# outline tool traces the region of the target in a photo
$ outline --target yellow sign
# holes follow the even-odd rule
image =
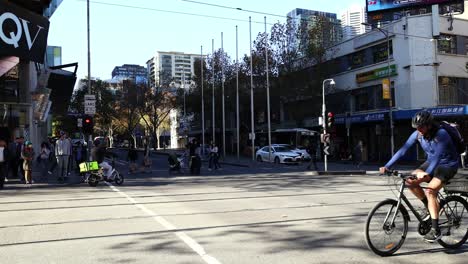
[[[390,80],[388,79],[383,79],[382,82],[382,89],[383,99],[391,99],[390,82]]]

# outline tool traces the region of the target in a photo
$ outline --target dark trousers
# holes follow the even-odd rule
[[[307,165],[307,169],[310,170],[312,167],[313,165],[314,170],[318,170],[318,167],[316,163],[316,158],[315,154],[313,155],[311,155],[311,160],[308,166]]]
[[[0,189],[3,188],[5,180],[5,176],[6,177],[8,173],[8,169],[7,162],[0,162]]]
[[[24,175],[24,170],[22,164],[23,166],[24,160],[22,159],[12,159],[10,163],[10,167],[12,171],[12,177],[15,178],[23,179]],[[18,175],[18,170],[20,171],[21,175]]]

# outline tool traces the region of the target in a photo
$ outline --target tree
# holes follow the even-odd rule
[[[150,132],[154,143],[153,147],[156,149],[157,147],[156,142],[160,143],[159,142],[159,137],[158,132],[160,127],[167,118],[170,112],[176,105],[176,98],[171,92],[160,89],[151,88],[147,88],[145,92],[145,101],[142,106],[139,110],[139,115]]]
[[[96,97],[96,114],[94,115],[95,131],[103,135],[107,135],[111,138],[113,130],[113,120],[117,119],[116,105],[115,101],[116,97],[110,89],[109,84],[101,80],[91,80],[91,94],[94,94]],[[70,106],[72,111],[80,114],[84,114],[84,95],[88,93],[88,84],[87,79],[83,79],[79,81],[82,84],[80,88],[74,92]]]

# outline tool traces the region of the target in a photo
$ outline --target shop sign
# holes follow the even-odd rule
[[[465,107],[463,106],[452,106],[454,107],[450,107],[436,108],[429,109],[427,110],[433,114],[431,115],[438,116],[459,115],[464,115],[465,113]]]
[[[382,91],[383,99],[391,99],[390,84],[390,79],[386,78],[382,80]]]
[[[49,22],[47,18],[33,13],[25,9],[4,1],[5,0],[0,0],[0,55],[7,56],[16,56],[26,60],[42,63],[44,62],[45,52],[47,44],[47,39],[49,27]]]
[[[367,82],[368,81],[380,79],[389,76],[393,76],[397,75],[396,65],[391,65],[390,68],[390,74],[388,74],[388,67],[384,67],[365,72],[357,74],[356,77],[356,82],[359,83]]]

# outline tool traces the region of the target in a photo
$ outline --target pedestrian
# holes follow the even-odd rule
[[[71,139],[68,134],[68,133],[65,132],[65,136],[66,140],[68,140],[70,148],[69,151],[70,155],[68,156],[67,173],[67,177],[70,176],[73,165],[74,160],[73,153],[73,145]]]
[[[363,141],[361,140],[359,140],[357,145],[354,147],[353,152],[353,162],[356,167],[357,165],[357,169],[358,167],[359,169],[362,164],[363,145]]]
[[[127,159],[129,162],[129,174],[133,173],[137,171],[137,164],[138,156],[138,152],[135,148],[133,144],[131,144],[129,148],[128,153]]]
[[[49,159],[51,151],[49,146],[47,142],[42,142],[41,145],[40,153],[38,157],[38,159],[40,166],[41,170],[40,179],[38,180],[42,181],[45,180],[47,183],[47,173],[49,166]]]
[[[222,167],[219,164],[219,150],[216,144],[214,143],[212,143],[210,147],[210,156],[209,169],[210,171],[213,165],[214,167],[215,170]]]
[[[51,137],[49,140],[49,147],[51,151],[49,155],[49,163],[48,163],[50,167],[49,167],[48,171],[48,175],[52,176],[54,171],[57,166],[58,165],[56,156],[55,155],[55,146],[54,141]]]
[[[3,189],[5,180],[8,174],[9,151],[9,150],[4,139],[0,139],[0,189]]]
[[[84,162],[85,158],[84,160],[85,155],[84,157],[83,152],[83,147],[81,143],[81,142],[78,141],[75,148],[74,149],[74,154],[76,165],[77,172],[79,173],[79,164],[83,162]]]
[[[71,151],[71,146],[70,142],[66,137],[66,136],[65,132],[61,131],[60,134],[60,138],[56,141],[55,150],[55,155],[57,159],[57,162],[59,170],[59,175],[58,180],[61,181],[66,180],[68,175],[68,162],[70,157]]]
[[[311,159],[309,165],[307,166],[307,170],[311,170],[311,169],[313,165],[314,170],[317,171],[318,171],[318,167],[316,162],[317,158],[316,154],[317,148],[316,140],[315,142],[314,140],[309,142],[309,145],[308,145],[306,150],[309,155],[310,155]]]
[[[22,163],[21,153],[23,148],[23,142],[24,138],[22,137],[17,137],[14,142],[11,143],[9,147],[9,153],[11,154],[10,161],[10,166],[9,166],[12,172],[12,178],[17,178],[21,180],[23,180],[24,174]],[[20,171],[20,174],[17,172]]]
[[[32,179],[32,168],[33,160],[35,155],[34,150],[32,144],[32,142],[28,141],[26,141],[24,145],[23,150],[21,154],[23,160],[23,165],[25,181],[26,184],[32,184],[34,183]]]

